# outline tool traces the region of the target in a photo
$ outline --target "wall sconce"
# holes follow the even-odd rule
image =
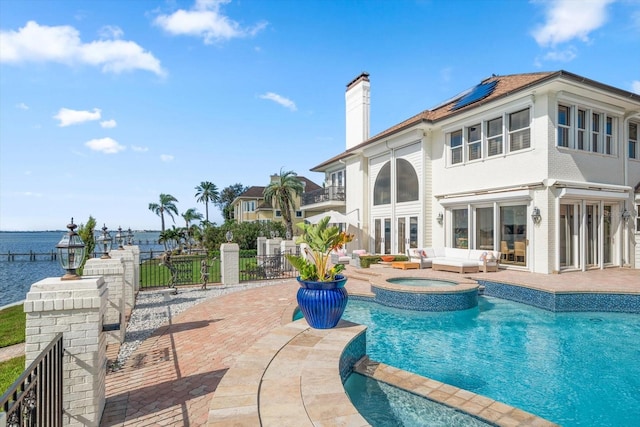
[[[119,225],[118,230],[115,236],[115,239],[118,244],[118,250],[123,250],[124,238],[124,236],[122,232],[122,229]]]
[[[76,273],[76,269],[80,267],[84,259],[85,251],[85,245],[80,237],[74,230],[78,227],[73,222],[73,218],[71,218],[71,223],[67,225],[68,231],[56,246],[58,255],[58,258],[62,268],[66,270],[66,274],[60,280],[75,280],[81,277]]]
[[[107,227],[103,224],[102,230],[102,234],[96,240],[98,246],[102,246],[103,250],[103,254],[100,259],[110,259],[109,251],[111,250],[112,242],[112,238],[109,233]]]
[[[539,224],[540,223],[542,218],[541,215],[539,208],[535,207],[534,207],[532,211],[531,217],[533,221],[535,224]]]
[[[438,214],[436,218],[437,222],[441,225],[443,224],[443,221],[444,217],[442,212],[438,213]]]
[[[231,230],[227,231],[225,235],[227,242],[227,243],[231,243],[233,239],[233,234]]]
[[[631,212],[629,210],[625,209],[622,213],[622,219],[626,222],[628,221],[631,216]]]

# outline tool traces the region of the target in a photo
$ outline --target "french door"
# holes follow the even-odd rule
[[[407,248],[414,248],[418,247],[418,234],[419,230],[418,223],[418,216],[400,216],[395,218],[395,225],[390,217],[374,218],[374,247],[375,253],[384,254],[405,254]]]
[[[407,248],[418,248],[418,216],[404,216],[397,218],[397,240],[396,245],[398,254],[405,254]]]

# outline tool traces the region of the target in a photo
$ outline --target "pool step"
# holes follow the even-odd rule
[[[479,285],[478,290],[478,295],[484,295],[485,287],[484,285]]]

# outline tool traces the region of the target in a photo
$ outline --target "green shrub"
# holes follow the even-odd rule
[[[381,255],[365,255],[360,257],[360,264],[361,268],[369,268],[370,264],[375,264],[381,261]],[[407,261],[408,257],[405,255],[394,255],[394,261]]]

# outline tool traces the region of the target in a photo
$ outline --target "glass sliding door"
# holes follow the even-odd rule
[[[408,248],[418,248],[418,216],[409,216],[407,217],[397,217],[397,254],[405,254]]]
[[[478,208],[474,211],[476,215],[475,220],[475,249],[494,250],[494,218],[493,207],[489,207],[487,208]]]
[[[586,207],[586,225],[587,229],[586,255],[586,263],[587,267],[594,266],[599,264],[599,219],[598,210],[599,206],[594,204],[588,204]]]
[[[397,237],[398,241],[397,242],[398,254],[404,254],[406,250],[406,221],[405,217],[399,217],[397,220]]]
[[[452,209],[452,237],[453,235],[452,247],[457,248],[461,248],[468,249],[468,212],[467,207],[463,209]]]
[[[516,205],[512,206],[500,206],[500,242],[501,262],[505,264],[513,264],[523,266],[527,264],[527,218],[526,213],[527,209],[527,205]]]
[[[604,221],[603,222],[603,261],[605,265],[613,263],[613,240],[611,220],[612,216],[612,205],[604,205],[603,210]]]
[[[560,204],[559,230],[560,234],[560,268],[577,268],[579,265],[579,228],[580,220],[578,204]]]

